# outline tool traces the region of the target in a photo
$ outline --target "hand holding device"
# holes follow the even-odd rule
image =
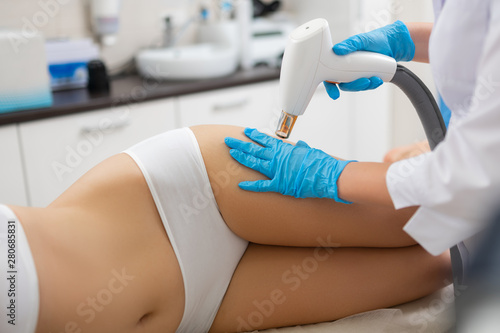
[[[408,29],[404,23],[398,20],[394,23],[369,32],[352,36],[345,40],[333,46],[333,50],[336,55],[346,55],[358,51],[368,51],[382,54],[393,58],[397,61],[411,61],[415,54],[415,46],[412,40]],[[325,86],[329,95],[332,99],[336,99],[340,96],[339,89],[346,91],[360,91],[374,89],[381,85],[384,82],[378,77],[372,77],[370,78],[361,78],[351,82],[336,84],[325,82]]]
[[[277,137],[288,138],[292,130],[297,117],[303,114],[316,90],[317,86],[324,81],[337,82],[350,82],[362,78],[378,77],[387,82],[392,80],[397,70],[397,64],[394,58],[378,53],[361,51],[342,56],[336,55],[332,50],[333,45],[328,22],[320,18],[308,22],[295,29],[290,35],[288,44],[285,50],[281,68],[279,101],[282,112],[276,132]]]

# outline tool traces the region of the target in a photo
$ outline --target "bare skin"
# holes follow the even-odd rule
[[[432,257],[415,244],[400,228],[414,211],[396,212],[389,208],[364,205],[345,205],[322,199],[300,200],[275,194],[256,194],[240,190],[236,184],[242,180],[263,179],[262,175],[237,164],[231,158],[222,139],[227,136],[245,139],[241,128],[226,126],[200,126],[192,128],[197,138],[221,214],[229,227],[241,237],[251,242],[236,271],[210,332],[235,332],[311,323],[332,320],[362,311],[395,305],[422,297],[443,286],[450,273],[448,256]],[[37,333],[80,332],[175,332],[182,318],[184,306],[184,287],[179,266],[141,171],[128,155],[120,154],[105,161],[87,173],[47,208],[12,207],[25,229],[34,257],[39,279],[41,303]]]
[[[411,22],[406,24],[412,39],[415,45],[415,53],[413,61],[425,63],[429,63],[429,41],[430,37],[433,27],[433,23],[425,22]]]
[[[414,157],[427,152],[430,152],[431,150],[429,146],[428,141],[422,141],[420,142],[394,148],[387,152],[384,158],[384,162],[388,162],[393,163],[397,161]]]

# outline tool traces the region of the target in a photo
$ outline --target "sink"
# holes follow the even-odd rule
[[[166,80],[204,79],[218,77],[228,75],[236,71],[239,64],[239,31],[237,22],[233,21],[227,21],[208,24],[200,24],[198,31],[198,42],[184,46],[178,46],[166,48],[154,49],[150,49],[142,51],[136,56],[136,63],[140,74],[145,77]]]
[[[226,44],[204,43],[185,46],[159,49],[150,49],[142,51],[136,56],[136,62],[139,73],[144,77],[168,80],[201,79],[211,78],[223,76],[233,73],[237,68],[238,64],[238,51],[236,47]]]

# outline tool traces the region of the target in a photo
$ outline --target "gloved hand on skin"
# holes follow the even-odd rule
[[[399,20],[394,23],[366,33],[355,35],[333,46],[333,51],[338,55],[345,55],[357,51],[369,51],[383,54],[392,57],[397,61],[411,61],[415,54],[415,46],[412,40],[407,26]],[[380,86],[383,82],[379,77],[372,77],[370,78],[361,78],[352,82],[336,84],[326,82],[324,83],[329,96],[333,99],[337,99],[340,95],[339,89],[346,91],[359,91],[375,89]]]
[[[258,144],[243,141],[229,137],[225,138],[226,145],[231,148],[230,153],[233,158],[242,164],[265,175],[270,180],[245,181],[238,184],[241,189],[257,192],[276,192],[298,198],[330,198],[343,203],[350,203],[338,197],[337,180],[347,164],[354,161],[346,161],[338,160],[318,149],[311,148],[304,141],[299,141],[295,146],[264,134],[254,129],[246,128],[244,132],[246,136]]]

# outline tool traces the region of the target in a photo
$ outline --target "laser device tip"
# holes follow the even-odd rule
[[[290,135],[294,125],[297,118],[297,116],[291,115],[287,113],[284,111],[282,111],[281,115],[279,120],[277,129],[275,133],[278,137],[285,139],[287,139]]]

